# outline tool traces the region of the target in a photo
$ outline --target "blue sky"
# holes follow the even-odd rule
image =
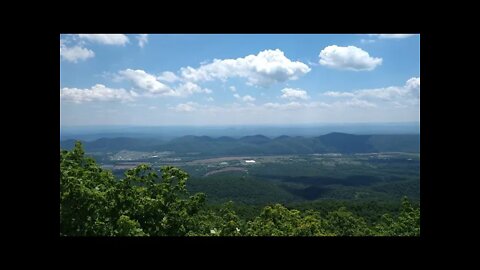
[[[193,34],[66,34],[60,36],[60,117],[62,126],[100,125],[220,125],[271,124],[291,124],[377,122],[404,122],[419,121],[420,66],[420,36],[403,34],[393,35],[346,34],[272,35],[262,34],[240,35]]]

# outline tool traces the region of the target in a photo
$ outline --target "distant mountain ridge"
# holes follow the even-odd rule
[[[405,122],[401,123],[338,123],[300,124],[278,125],[246,125],[224,126],[136,126],[110,126],[70,127],[60,126],[60,140],[75,139],[90,141],[102,138],[115,138],[119,137],[140,138],[153,138],[169,140],[183,136],[190,135],[200,136],[204,135],[216,138],[223,136],[238,138],[260,134],[272,138],[284,135],[291,136],[297,136],[312,137],[327,134],[331,132],[339,132],[351,134],[365,135],[374,134],[420,134],[420,128],[419,122]]]
[[[207,136],[197,136],[189,135],[166,141],[159,139],[125,138],[103,138],[88,142],[83,142],[86,151],[92,152],[130,150],[135,151],[172,151],[178,154],[183,154],[195,152],[204,155],[242,155],[297,154],[332,153],[357,153],[380,152],[420,152],[420,135],[409,135],[405,134],[395,135],[355,135],[337,132],[324,135],[315,137],[292,137],[284,135],[272,138],[261,135],[245,136],[237,139],[226,136],[215,138]],[[61,148],[70,149],[74,146],[75,140],[65,140],[60,142]]]

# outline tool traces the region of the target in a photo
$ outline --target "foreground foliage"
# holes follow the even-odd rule
[[[112,173],[99,167],[93,159],[86,157],[81,143],[77,142],[71,151],[61,150],[60,157],[60,235],[65,236],[418,236],[420,232],[420,216],[419,207],[414,207],[405,197],[402,201],[402,206],[398,215],[385,214],[376,224],[369,224],[364,219],[341,207],[334,211],[324,212],[309,210],[302,211],[295,209],[289,209],[279,204],[264,207],[259,215],[247,220],[241,219],[233,209],[233,203],[228,203],[215,209],[205,207],[205,194],[199,193],[190,195],[186,188],[188,174],[178,168],[167,166],[158,171],[147,165],[142,165],[127,171],[121,180],[116,180]]]

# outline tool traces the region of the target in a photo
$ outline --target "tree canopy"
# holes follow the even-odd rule
[[[259,215],[249,220],[241,219],[233,209],[233,202],[227,203],[216,209],[206,207],[206,196],[202,193],[190,194],[185,186],[190,175],[180,169],[170,166],[163,167],[158,170],[144,164],[125,172],[124,177],[117,180],[110,171],[102,169],[92,158],[86,157],[81,142],[76,142],[72,151],[60,150],[60,235],[65,236],[418,236],[420,232],[420,209],[412,205],[405,197],[402,201],[402,206],[398,215],[384,214],[379,222],[370,225],[361,217],[357,216],[343,207],[326,213],[310,210],[289,209],[280,204],[264,206]]]

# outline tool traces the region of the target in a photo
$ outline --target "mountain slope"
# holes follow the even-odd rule
[[[419,152],[420,148],[420,135],[355,135],[335,132],[313,138],[281,136],[273,139],[262,135],[247,136],[237,139],[226,137],[213,138],[208,136],[192,136],[192,135],[180,137],[167,142],[157,139],[123,138],[103,138],[90,142],[84,142],[86,151],[115,151],[126,150],[149,151],[172,151],[178,154],[183,154],[195,152],[204,155],[239,155],[302,154],[325,153],[357,153],[380,152]],[[74,140],[60,141],[61,148],[69,149],[73,148]]]

